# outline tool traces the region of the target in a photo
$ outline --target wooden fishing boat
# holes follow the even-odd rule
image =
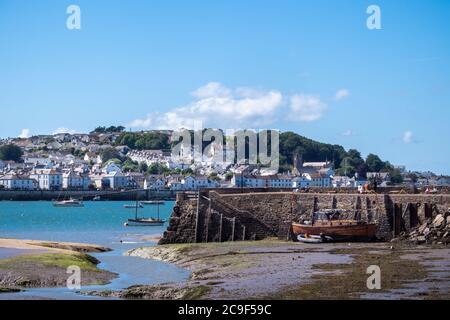
[[[323,235],[338,240],[345,240],[349,239],[360,240],[371,240],[375,237],[376,231],[376,224],[369,224],[364,222],[348,220],[346,221],[341,220],[337,221],[330,221],[326,222],[324,221],[316,222],[312,225],[293,223],[292,225],[294,235]]]
[[[369,241],[374,240],[377,229],[377,224],[354,220],[344,220],[338,219],[340,213],[337,211],[331,211],[319,212],[315,212],[313,222],[305,223],[292,223],[293,233],[297,236],[303,236],[307,238],[310,236],[330,237],[335,241],[349,240],[360,241]]]

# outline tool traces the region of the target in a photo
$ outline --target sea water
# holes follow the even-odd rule
[[[188,278],[189,272],[173,265],[158,261],[125,256],[125,252],[131,249],[146,246],[155,246],[154,238],[161,236],[167,227],[167,222],[164,226],[148,227],[125,227],[124,223],[129,218],[134,218],[135,209],[125,209],[124,205],[133,203],[108,201],[102,202],[85,202],[84,207],[78,208],[53,207],[52,203],[44,201],[36,202],[22,202],[0,201],[0,237],[21,239],[85,243],[101,245],[113,249],[111,252],[91,254],[101,261],[99,268],[118,273],[119,277],[110,284],[103,286],[83,287],[82,290],[117,290],[140,284],[154,284],[183,281]],[[29,296],[45,298],[66,299],[73,299],[88,298],[65,288],[33,289],[17,294],[0,295],[0,299],[9,298],[25,298]],[[174,204],[173,200],[159,206],[160,218],[168,220]],[[139,217],[157,217],[157,206],[150,205],[138,210]],[[9,255],[6,249],[0,249],[0,255]]]

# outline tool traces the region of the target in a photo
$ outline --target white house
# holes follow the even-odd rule
[[[273,175],[265,177],[263,178],[266,178],[266,186],[272,188],[292,188],[293,184],[292,177],[288,175],[284,175],[278,174],[277,175]]]
[[[251,188],[262,188],[266,187],[267,180],[266,177],[248,174],[234,174],[232,179],[231,181],[232,185],[236,187]]]
[[[121,167],[113,162],[109,161],[102,169],[102,173],[107,174],[118,173],[122,173]]]
[[[3,188],[11,190],[35,190],[37,187],[37,181],[27,176],[23,176],[14,174],[7,174],[9,175],[0,176],[0,186],[3,186]]]
[[[450,177],[440,176],[441,177],[437,177],[434,179],[430,179],[429,183],[433,186],[450,186]]]
[[[41,169],[39,170],[34,170],[30,176],[30,178],[35,179],[38,183],[39,188],[42,190],[59,190],[62,188],[63,180],[62,173],[54,169]]]
[[[390,179],[390,174],[386,172],[367,172],[367,180],[376,179],[378,183],[388,182]]]
[[[147,183],[148,189],[153,190],[160,190],[164,189],[165,185],[166,185],[166,181],[163,176],[149,176],[147,180],[146,179]]]
[[[70,170],[69,172],[63,174],[63,189],[78,190],[88,190],[90,185],[91,185],[91,178],[87,175]]]
[[[331,178],[329,176],[316,173],[314,174],[304,173],[301,177],[297,177],[293,179],[293,188],[310,188],[319,187],[328,188],[332,186],[331,182]]]
[[[104,175],[102,178],[102,188],[105,189],[111,189],[116,190],[133,188],[137,187],[137,184],[131,178],[131,177],[123,174],[120,172],[114,171],[109,174]]]

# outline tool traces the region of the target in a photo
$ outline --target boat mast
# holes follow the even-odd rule
[[[159,213],[160,213],[159,209],[160,211],[159,207],[160,209],[160,204],[158,201],[157,208],[157,219],[160,220],[159,216],[160,218],[160,216]]]
[[[138,217],[138,197],[139,195],[137,190],[136,193],[136,201],[135,214],[135,218],[137,221]]]

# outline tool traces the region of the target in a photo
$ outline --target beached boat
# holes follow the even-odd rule
[[[312,236],[318,236],[326,240],[328,237],[334,241],[352,240],[357,241],[372,241],[375,237],[377,229],[377,225],[373,223],[367,223],[362,221],[352,220],[345,220],[335,219],[334,217],[339,216],[338,211],[331,214],[329,212],[323,213],[319,212],[315,214],[315,220],[311,223],[292,223],[293,233],[297,236],[301,236],[307,239]]]
[[[84,207],[83,201],[82,200],[70,199],[68,200],[59,201],[55,201],[53,202],[53,206],[58,207]]]
[[[302,234],[297,236],[297,239],[299,242],[316,244],[319,243],[329,242],[333,242],[333,238],[332,238],[328,236],[324,236],[308,235],[304,235]]]
[[[161,200],[152,200],[148,201],[141,201],[140,203],[143,205],[161,205],[165,204],[165,201]]]

